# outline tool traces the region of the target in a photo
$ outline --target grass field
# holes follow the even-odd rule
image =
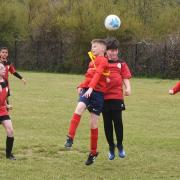
[[[64,144],[69,124],[70,119],[76,105],[77,98],[76,87],[83,78],[83,76],[42,73],[21,72],[27,80],[27,85],[25,86],[17,79],[11,76],[11,83],[12,95],[9,101],[13,104],[14,109],[11,113],[15,131],[15,140],[14,153],[18,160],[13,162],[5,159],[4,149],[6,136],[3,128],[1,125],[0,132],[0,180],[61,180],[70,179],[74,180],[78,179],[87,180],[85,179],[110,180],[152,180],[156,179],[175,180],[180,179],[180,115],[180,93],[174,96],[170,96],[166,93],[170,87],[176,83],[172,80],[148,79],[142,79],[136,78],[132,79],[132,95],[126,98],[126,104],[127,110],[123,113],[124,123],[124,145],[127,155],[126,159],[121,159],[116,156],[115,160],[109,161],[107,157],[108,150],[108,146],[104,135],[102,117],[99,122],[99,155],[95,163],[91,166],[85,166],[84,163],[87,157],[89,148],[89,113],[85,112],[77,132],[72,151],[65,151]]]

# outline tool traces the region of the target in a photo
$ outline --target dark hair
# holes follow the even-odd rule
[[[94,39],[91,41],[91,45],[93,43],[98,43],[103,44],[106,48],[106,41],[103,39]]]
[[[7,50],[8,52],[8,48],[6,47],[2,47],[1,46],[0,51],[3,50]]]
[[[119,42],[116,38],[112,37],[107,37],[105,40],[107,46],[107,50],[110,49],[118,49],[119,47]]]

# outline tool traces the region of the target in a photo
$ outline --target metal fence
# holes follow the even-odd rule
[[[16,67],[23,70],[44,71],[54,72],[73,73],[82,73],[86,68],[88,61],[87,52],[83,52],[79,54],[75,51],[76,47],[73,43],[69,42],[41,41],[16,41],[10,44],[4,42],[0,42],[1,46],[8,46],[10,50],[10,58],[14,63]],[[145,42],[133,43],[125,43],[121,44],[120,49],[120,56],[127,62],[131,69],[133,74],[137,76],[157,76],[165,78],[180,78],[180,39],[170,40],[159,43],[149,43]]]

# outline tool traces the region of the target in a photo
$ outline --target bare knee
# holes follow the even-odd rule
[[[13,127],[7,127],[6,130],[8,138],[9,137],[13,137],[14,136],[14,132]]]
[[[91,129],[95,129],[98,128],[98,121],[96,120],[90,120],[90,127]]]
[[[99,128],[98,127],[98,120],[99,116],[93,113],[91,113],[90,124],[90,128],[93,129]]]
[[[85,110],[86,109],[86,105],[82,102],[79,102],[75,110],[75,114],[76,113],[80,115],[82,115],[82,114]]]

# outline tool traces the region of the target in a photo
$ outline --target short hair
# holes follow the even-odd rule
[[[90,42],[92,43],[90,44],[97,43],[104,45],[106,48],[107,44],[106,46],[106,41],[103,39],[94,39]]]
[[[119,42],[116,38],[112,37],[107,37],[105,40],[107,46],[107,50],[110,49],[118,49],[119,47]]]
[[[3,50],[7,50],[8,52],[8,48],[6,47],[2,47],[1,46],[0,51]]]

